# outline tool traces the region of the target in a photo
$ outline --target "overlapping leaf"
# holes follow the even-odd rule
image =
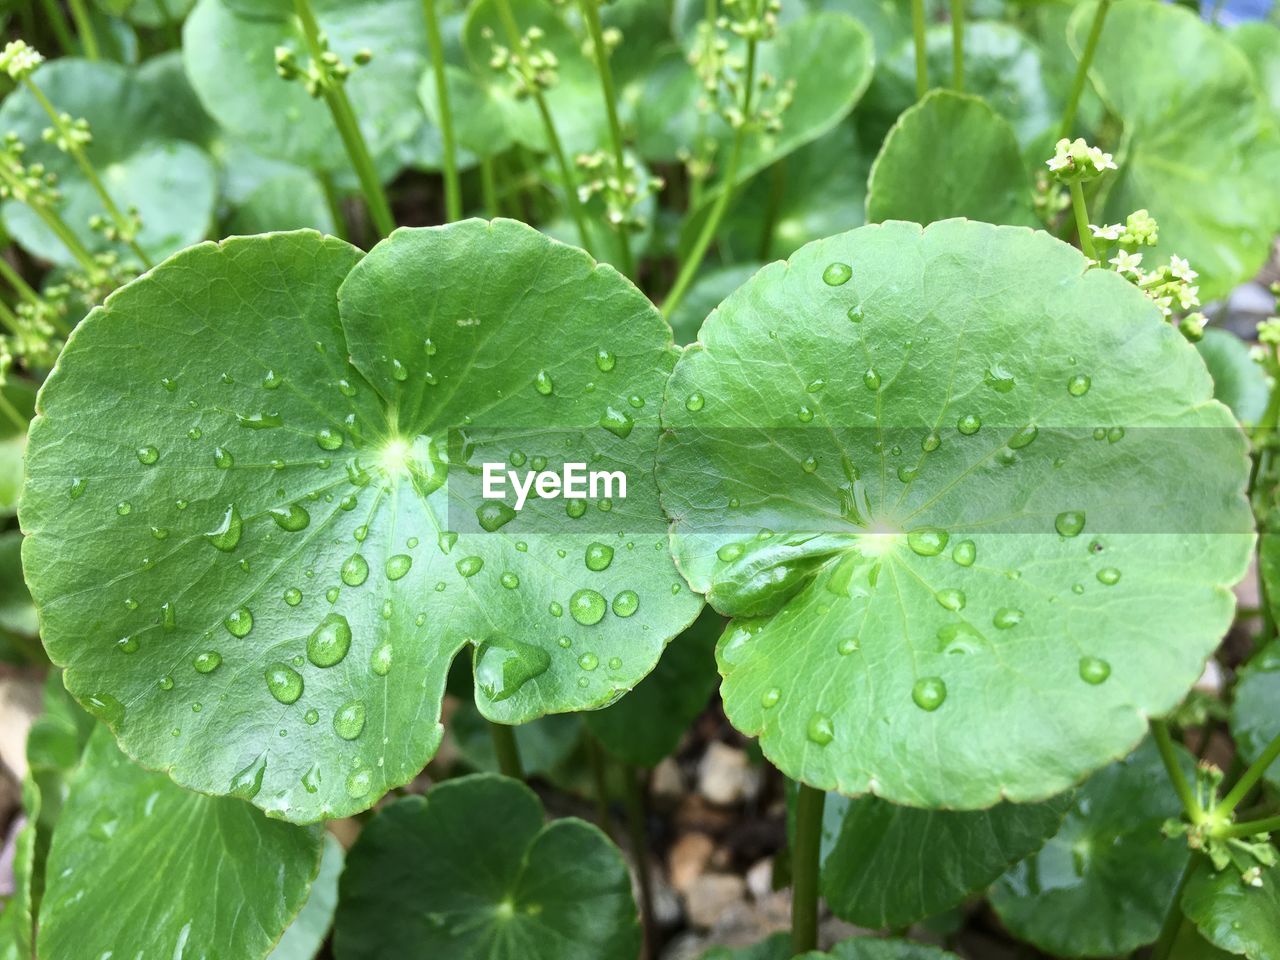
[[[972,808],[1046,798],[1132,748],[1150,716],[1168,712],[1183,698],[1232,618],[1231,585],[1243,575],[1253,538],[1245,499],[1245,442],[1228,410],[1210,398],[1211,383],[1194,351],[1139,293],[1111,272],[1089,271],[1079,252],[1041,233],[946,220],[925,229],[899,222],[854,231],[803,247],[788,263],[769,265],[721,305],[680,360],[668,387],[658,473],[681,572],[717,609],[736,618],[717,649],[726,712],[785,773],[822,789],[877,794],[902,805]]]
[[[1207,862],[1201,862],[1189,880],[1181,900],[1183,912],[1207,941],[1229,954],[1242,955],[1249,960],[1275,960],[1280,957],[1280,879],[1280,867],[1272,866],[1263,869],[1259,885],[1246,884],[1237,869],[1231,867],[1215,872]]]
[[[650,303],[613,270],[512,221],[469,221],[439,229],[399,231],[367,256],[339,241],[302,231],[196,246],[117,293],[81,327],[46,386],[32,434],[21,520],[29,534],[23,554],[51,657],[67,667],[67,687],[112,727],[130,753],[190,788],[245,796],[272,814],[303,822],[367,808],[386,790],[413,778],[438,746],[440,705],[449,664],[461,649],[476,647],[477,701],[484,715],[508,723],[609,704],[651,671],[667,641],[692,620],[701,605],[673,568],[652,475],[662,389],[674,359],[669,332]],[[599,487],[588,500],[533,499],[523,508],[482,497],[480,463],[557,470],[567,461],[628,475],[626,497]]]
[[[518,781],[482,774],[442,783],[425,796],[402,799],[384,810],[365,828],[347,860],[336,924],[335,953],[339,960],[396,956],[410,960],[448,957],[452,960],[631,960],[639,953],[640,929],[626,866],[616,848],[598,828],[572,817],[544,825],[544,811],[535,794]]]
[[[1253,276],[1268,256],[1272,239],[1280,224],[1280,183],[1269,173],[1280,167],[1280,132],[1243,53],[1190,10],[1149,0],[1121,0],[1110,11],[1090,72],[1102,98],[1125,124],[1125,140],[1119,153],[1120,169],[1106,191],[1104,206],[1092,213],[1097,222],[1119,222],[1136,209],[1147,208],[1161,226],[1156,256],[1175,253],[1189,259],[1200,275],[1201,300],[1217,297]],[[1093,3],[1079,7],[1070,24],[1076,50],[1082,49],[1094,10]]]
[[[1243,669],[1235,687],[1230,719],[1231,732],[1244,760],[1249,763],[1257,760],[1272,740],[1280,734],[1280,641],[1273,641],[1253,656]],[[1260,560],[1260,571],[1266,587],[1266,595],[1274,610],[1280,599],[1280,537],[1274,534],[1264,534]],[[1273,763],[1265,775],[1268,781],[1280,789],[1280,767]]]

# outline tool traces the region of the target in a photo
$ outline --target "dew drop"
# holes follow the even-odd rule
[[[966,540],[957,544],[952,553],[952,558],[955,563],[963,567],[967,567],[972,566],[976,559],[976,546],[972,540]]]
[[[826,267],[822,274],[822,278],[825,283],[831,286],[837,286],[842,285],[850,280],[852,275],[852,269],[850,265],[842,262],[833,262]]]
[[[500,702],[513,696],[528,682],[544,673],[550,667],[550,655],[540,647],[518,641],[506,639],[493,639],[480,644],[475,655],[475,680],[480,691],[491,701]]]
[[[370,669],[377,676],[384,677],[389,674],[393,660],[393,649],[390,642],[382,642],[372,653],[370,659]]]
[[[987,369],[984,375],[984,382],[992,389],[1001,394],[1010,392],[1016,385],[1013,375],[998,364]]]
[[[943,552],[947,545],[950,535],[944,530],[933,528],[921,528],[908,533],[908,546],[917,554],[924,557],[933,557]]]
[[[1079,659],[1078,668],[1080,678],[1091,685],[1100,685],[1108,679],[1111,673],[1111,667],[1107,660],[1091,656],[1084,656]]]
[[[959,433],[965,436],[971,436],[975,434],[980,430],[982,423],[980,417],[974,414],[966,414],[957,420],[957,429]]]
[[[639,598],[636,592],[631,590],[624,590],[616,595],[612,604],[612,609],[615,615],[621,618],[627,618],[635,614],[639,605]]]
[[[362,700],[356,699],[347,702],[334,715],[332,725],[336,734],[343,739],[349,741],[357,739],[363,730],[366,719],[366,707]]]
[[[354,587],[362,585],[367,579],[369,574],[369,565],[363,556],[357,552],[348,557],[342,565],[340,572],[340,578],[346,585]]]
[[[705,399],[701,393],[694,392],[687,397],[685,405],[687,410],[691,412],[697,412],[703,409],[705,405]]]
[[[279,413],[260,413],[247,415],[237,414],[236,419],[241,427],[256,430],[271,429],[281,427],[283,423],[283,419]]]
[[[781,698],[781,690],[775,686],[765,691],[761,697],[761,706],[766,709],[770,709],[777,705]]]
[[[471,556],[460,559],[456,564],[456,568],[461,576],[468,578],[473,576],[480,572],[484,565],[484,559],[478,556]]]
[[[352,642],[352,631],[346,616],[332,612],[325,616],[309,636],[306,645],[308,658],[315,666],[326,668],[338,664],[346,657]]]
[[[616,356],[608,350],[601,348],[596,355],[596,365],[601,372],[610,372],[616,367]]]
[[[362,798],[370,792],[372,785],[372,774],[366,769],[360,769],[350,774],[347,779],[346,784],[347,793],[351,798],[356,799]]]
[[[234,457],[229,451],[219,445],[214,450],[214,462],[216,467],[220,469],[228,469],[234,465]]]
[[[137,449],[136,454],[137,458],[142,465],[153,465],[159,460],[159,450],[154,446],[143,446]]]
[[[931,432],[922,439],[921,444],[922,451],[927,453],[932,452],[937,449],[941,444],[941,437],[935,432]]]
[[[814,473],[818,466],[818,462],[816,458],[812,456],[808,456],[801,462],[802,470],[806,473]]]
[[[852,654],[860,649],[860,640],[856,637],[849,637],[840,641],[837,645],[837,652],[842,656],[846,656]]]
[[[599,623],[604,617],[607,607],[606,599],[595,590],[587,589],[580,589],[571,596],[569,604],[570,613],[574,620],[583,625],[589,626]]]
[[[269,692],[280,703],[288,705],[297,701],[302,695],[304,684],[302,676],[288,665],[282,662],[276,662],[269,665],[265,670],[264,675]]]
[[[396,581],[404,577],[409,571],[412,565],[412,556],[405,554],[397,554],[388,558],[385,565],[385,571],[387,579],[392,581]]]
[[[116,505],[116,513],[120,516],[126,516],[132,512],[132,504],[128,501],[122,501]]]
[[[1104,585],[1109,586],[1117,584],[1121,578],[1121,574],[1120,570],[1114,567],[1107,567],[1098,571],[1096,575],[1097,580]]]
[[[85,704],[89,712],[110,726],[117,727],[122,724],[126,713],[124,705],[113,695],[106,693],[98,693],[88,697]]]
[[[88,481],[84,478],[76,477],[71,480],[69,491],[69,499],[74,500],[78,499],[83,495]]]
[[[296,588],[288,588],[284,593],[283,598],[286,604],[291,607],[296,606],[302,601],[302,594],[300,590]]]
[[[230,784],[228,791],[230,795],[246,800],[251,800],[258,794],[261,789],[266,767],[266,756],[265,752],[258,755],[251,763],[234,775]]]
[[[1078,536],[1084,529],[1086,518],[1084,511],[1065,511],[1056,516],[1054,525],[1057,532],[1062,536],[1068,538]]]
[[[598,572],[607,569],[612,562],[614,555],[614,549],[610,546],[596,541],[587,546],[585,554],[585,565],[590,570]]]
[[[634,420],[629,414],[608,406],[599,420],[600,425],[614,435],[626,439],[634,428]]]
[[[810,741],[819,746],[825,746],[833,742],[835,731],[832,719],[827,714],[816,712],[810,716],[806,729],[806,735]]]
[[[745,552],[745,547],[740,543],[730,543],[722,546],[717,550],[717,558],[723,562],[729,563],[739,558]]]
[[[480,505],[476,510],[477,523],[487,532],[495,532],[516,517],[516,511],[503,502],[491,500]]]
[[[207,651],[196,655],[193,661],[193,667],[198,673],[205,674],[213,673],[222,663],[222,657],[217,651]]]
[[[235,638],[245,638],[253,628],[253,617],[251,611],[246,607],[241,607],[227,616],[224,621],[224,626]]]
[[[296,503],[283,507],[272,508],[269,512],[272,518],[281,529],[290,532],[298,532],[306,528],[310,522],[310,516],[306,509]]]
[[[1016,450],[1024,448],[1031,444],[1036,438],[1038,434],[1038,428],[1033,424],[1027,424],[1006,442],[1009,449]]]
[[[502,586],[507,589],[513,590],[518,588],[520,584],[520,580],[517,574],[508,571],[501,574],[499,580]]]
[[[408,372],[405,366],[397,359],[392,359],[392,375],[395,380],[399,382],[403,382],[407,380],[408,376]]]
[[[863,382],[867,389],[874,392],[879,390],[881,386],[882,380],[880,375],[876,370],[869,368],[863,373]]]
[[[340,449],[344,443],[343,435],[338,431],[327,428],[323,428],[316,433],[315,438],[319,447],[327,451],[334,451]]]
[[[1091,379],[1088,375],[1082,374],[1077,374],[1068,381],[1067,390],[1070,395],[1074,397],[1080,397],[1086,394],[1091,388]]]
[[[1016,626],[1022,622],[1024,615],[1022,611],[1015,608],[1003,607],[998,609],[994,615],[993,620],[993,624],[1000,629],[1010,629]]]
[[[962,590],[954,588],[947,588],[937,592],[934,597],[942,607],[953,612],[957,612],[963,609],[966,604],[966,597]]]
[[[235,504],[231,504],[226,508],[221,525],[205,534],[206,539],[220,551],[227,552],[233,551],[240,541],[243,528],[243,521]]]
[[[937,710],[945,701],[947,694],[946,686],[943,680],[937,677],[928,677],[917,680],[912,689],[912,698],[916,705],[922,709],[929,712]]]
[[[553,394],[554,390],[554,384],[552,379],[546,370],[539,370],[535,377],[534,385],[537,392],[544,396],[549,396]]]

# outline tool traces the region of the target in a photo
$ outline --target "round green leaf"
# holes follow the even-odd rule
[[[169,122],[169,114],[159,108],[165,88],[147,81],[132,69],[108,62],[62,58],[45,64],[32,76],[56,109],[89,121],[93,139],[84,150],[118,209],[136,208],[143,222],[137,241],[150,257],[157,260],[204,238],[210,226],[215,198],[215,174],[211,161],[201,149],[180,139],[183,131]],[[106,214],[101,200],[72,157],[41,138],[51,121],[27,88],[18,88],[0,105],[0,128],[14,132],[27,147],[25,163],[41,163],[58,177],[58,188],[62,195],[59,213],[79,239],[92,251],[128,249],[89,228],[90,217]],[[75,263],[70,253],[26,205],[10,199],[2,206],[5,225],[23,247],[35,255],[58,264]]]
[[[262,154],[306,166],[329,170],[348,168],[349,161],[324,100],[310,97],[301,81],[284,81],[275,71],[275,50],[282,45],[294,50],[303,66],[310,60],[305,39],[295,18],[253,18],[237,14],[221,0],[200,0],[185,23],[183,50],[189,78],[206,110],[234,136],[252,144]],[[425,120],[415,89],[427,64],[425,31],[421,3],[411,0],[314,0],[315,15],[333,50],[353,69],[345,87],[371,153],[388,176],[416,156]],[[353,57],[363,48],[375,52],[372,60],[362,68],[353,66]]]
[[[668,646],[654,671],[618,703],[603,710],[586,713],[582,716],[588,728],[614,757],[632,766],[653,767],[675,750],[689,727],[706,706],[718,680],[715,668],[714,647],[724,627],[724,620],[710,608],[705,608],[697,621]]]
[[[1147,259],[1175,254],[1187,258],[1200,275],[1200,297],[1206,301],[1253,277],[1269,255],[1271,241],[1280,223],[1280,188],[1273,173],[1280,165],[1280,133],[1243,54],[1228,39],[1185,7],[1141,0],[1123,0],[1112,5],[1090,72],[1102,98],[1125,124],[1125,141],[1119,156],[1121,168],[1106,191],[1105,205],[1091,213],[1096,222],[1119,222],[1139,207],[1148,209],[1160,225],[1159,244]],[[1092,19],[1093,4],[1079,6],[1071,24],[1073,44],[1081,50]]]
[[[598,828],[572,817],[544,825],[544,811],[535,794],[518,781],[482,774],[440,783],[427,796],[402,799],[383,810],[364,830],[349,854],[341,881],[334,954],[341,960],[398,957],[408,960],[448,957],[452,960],[633,960],[640,947],[640,929],[627,869],[619,852]]]
[[[1181,901],[1184,914],[1210,943],[1230,954],[1243,955],[1250,960],[1276,960],[1280,955],[1280,867],[1272,866],[1263,868],[1260,887],[1244,884],[1239,871],[1233,865],[1222,871],[1214,871],[1207,862],[1201,862],[1189,880]]]
[[[97,0],[97,6],[105,12],[117,16],[123,16],[137,25],[153,29],[168,27],[177,27],[193,6],[194,0]]]
[[[1210,327],[1204,331],[1204,337],[1196,346],[1214,381],[1214,396],[1229,407],[1241,423],[1256,424],[1263,414],[1270,396],[1270,385],[1262,367],[1252,358],[1249,346],[1238,336],[1226,330]]]
[[[1190,854],[1184,839],[1163,836],[1163,821],[1179,815],[1181,808],[1154,745],[1148,741],[1131,756],[1095,774],[1080,788],[1060,830],[1040,851],[1012,868],[991,891],[990,902],[1012,934],[1053,955],[1073,957],[1121,957],[1157,939]],[[1184,772],[1191,776],[1194,762],[1182,752]]]
[[[941,89],[932,91],[901,115],[889,132],[872,167],[867,192],[867,219],[872,222],[895,219],[926,223],[958,216],[999,224],[1036,225],[1029,181],[1012,127],[982,99]],[[937,144],[947,144],[945,151],[936,149]]]
[[[267,178],[252,189],[237,206],[225,222],[224,232],[229,235],[248,235],[273,231],[309,228],[331,233],[336,228],[322,186],[310,172],[302,169],[293,169]]]
[[[812,951],[796,956],[794,960],[959,960],[955,955],[935,947],[899,939],[879,939],[871,937],[858,937],[837,943],[829,953]],[[778,933],[759,943],[743,948],[716,947],[703,954],[701,960],[788,960],[793,957],[788,933]]]
[[[180,957],[187,944],[248,960],[265,957],[305,901],[321,859],[321,831],[266,820],[256,809],[238,800],[211,798],[180,789],[161,774],[143,771],[120,752],[108,730],[99,726],[91,738],[54,831],[47,872],[48,881],[40,911],[38,943],[42,957],[104,956],[116,952],[141,960]]]
[[[484,715],[508,723],[609,704],[651,671],[666,643],[695,617],[701,601],[683,586],[669,554],[653,473],[661,391],[674,359],[669,331],[648,300],[614,271],[513,221],[469,221],[438,229],[402,230],[369,253],[307,231],[195,246],[119,291],[81,326],[46,384],[32,430],[23,505],[24,559],[52,659],[67,666],[67,687],[111,726],[128,752],[192,789],[245,796],[272,814],[299,821],[350,814],[415,776],[436,750],[445,674],[459,649],[476,646],[477,700]],[[626,498],[599,489],[591,500],[530,499],[524,508],[482,497],[480,465],[487,462],[559,471],[564,461],[627,474]],[[78,543],[75,565],[63,561],[69,542]]]
[[[1041,52],[1028,37],[1012,25],[995,22],[969,22],[965,31],[965,89],[980,96],[1013,126],[1018,142],[1030,159],[1036,157],[1048,147],[1061,111],[1046,88]],[[882,62],[867,96],[868,115],[862,122],[875,132],[882,131],[916,100],[914,45],[908,36]],[[952,41],[950,25],[942,24],[929,27],[926,36],[926,54],[931,81],[937,85],[952,76]],[[949,150],[938,150],[945,157]]]
[[[331,929],[337,903],[338,881],[344,865],[345,855],[342,845],[329,833],[325,833],[322,858],[317,876],[304,906],[270,954],[267,960],[313,960],[319,953]]]
[[[1230,728],[1243,760],[1248,763],[1254,762],[1280,733],[1280,641],[1273,641],[1253,656],[1241,673],[1235,688],[1230,717]],[[1280,535],[1263,534],[1260,568],[1268,597],[1277,597],[1280,590],[1280,549]],[[1273,763],[1264,776],[1280,790],[1280,765]]]
[[[485,157],[502,153],[511,147],[513,142],[502,103],[494,98],[491,88],[480,81],[473,72],[447,63],[445,71],[450,110],[457,142],[463,149]],[[439,98],[434,70],[428,69],[423,75],[417,91],[426,114],[433,124],[439,126]]]
[[[717,649],[726,714],[784,773],[819,788],[854,795],[872,792],[901,805],[970,808],[1046,799],[1133,747],[1148,720],[1178,705],[1230,622],[1235,600],[1228,589],[1245,571],[1254,535],[1243,491],[1247,473],[1244,438],[1227,409],[1210,398],[1211,382],[1194,350],[1140,293],[1109,271],[1089,271],[1080,252],[1044,234],[953,219],[922,228],[899,222],[863,228],[803,247],[788,262],[768,265],[714,311],[673,372],[664,406],[658,475],[680,569],[719,611],[736,618]]]
[[[1040,804],[1019,805],[1003,803],[984,811],[922,810],[896,806],[874,797],[851,799],[830,793],[825,804],[821,884],[824,897],[833,914],[868,929],[901,928],[959,904],[971,893],[986,887],[1012,865],[1040,848],[1058,829],[1072,798],[1068,794]]]

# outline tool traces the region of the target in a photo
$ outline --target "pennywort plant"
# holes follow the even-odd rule
[[[1280,318],[1242,326],[1226,297],[1257,302],[1280,217],[1279,28],[1265,21],[1230,30],[1179,6],[1128,0],[1029,9],[992,3],[582,0],[146,0],[56,4],[21,11],[0,61],[12,87],[0,108],[0,208],[7,246],[0,270],[0,656],[43,684],[18,772],[24,820],[11,830],[12,891],[0,911],[0,958],[164,956],[618,960],[667,957],[677,934],[709,960],[953,960],[1035,950],[1039,956],[1280,959],[1280,499]],[[693,821],[720,875],[769,855],[776,887],[790,887],[790,927],[733,950],[699,909],[672,916],[666,855]],[[728,750],[762,792],[759,805],[683,797],[682,781]],[[733,836],[787,837],[743,854]],[[868,933],[838,937],[831,917]]]

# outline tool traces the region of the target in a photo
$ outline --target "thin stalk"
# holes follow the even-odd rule
[[[648,960],[654,948],[654,914],[652,885],[650,876],[645,805],[641,771],[628,765],[623,768],[626,792],[625,797],[629,841],[639,880],[641,916],[644,935],[644,946],[641,960]]]
[[[592,774],[597,823],[601,830],[610,835],[612,834],[609,812],[608,791],[606,773],[607,759],[603,747],[595,736],[588,733],[586,737],[586,743],[590,768]]]
[[[4,256],[0,256],[0,275],[13,287],[20,297],[34,306],[38,306],[41,302],[40,296],[26,281]]]
[[[85,57],[90,60],[99,60],[101,55],[100,49],[92,21],[83,0],[69,0],[70,9],[81,43]]]
[[[1193,854],[1188,860],[1181,874],[1171,899],[1160,934],[1152,948],[1149,960],[1167,960],[1174,945],[1177,941],[1185,921],[1181,908],[1180,902],[1187,883],[1196,865],[1197,857]]]
[[[560,171],[568,208],[576,226],[582,248],[588,252],[592,252],[585,215],[577,193],[577,184],[541,88],[533,87],[532,96],[540,116],[551,153],[555,158]],[[521,37],[518,25],[512,12],[509,0],[498,0],[497,5],[512,51],[521,50]]]
[[[326,204],[331,216],[336,234],[340,239],[347,240],[351,234],[350,227],[343,210],[340,197],[332,174],[322,171],[317,174],[324,196]]]
[[[1171,783],[1180,800],[1189,819],[1194,824],[1200,824],[1205,821],[1206,815],[1185,776],[1179,764],[1175,748],[1166,723],[1161,720],[1153,719],[1150,724],[1153,737]]]
[[[492,157],[485,156],[480,159],[481,186],[483,201],[487,214],[491,219],[500,216],[499,203],[495,178],[495,164]]]
[[[1104,22],[1112,0],[1100,0],[1096,8],[1084,51],[1079,62],[1064,112],[1059,133],[1060,138],[1070,138],[1080,100],[1091,64],[1102,32]]]
[[[626,170],[623,133],[618,116],[616,93],[598,7],[598,0],[578,0],[590,36],[609,125],[617,177],[621,181],[626,177]],[[619,224],[616,232],[619,246],[621,271],[628,277],[633,275],[634,270],[628,230],[626,224]]]
[[[16,315],[6,302],[0,299],[0,325],[11,334],[17,334],[19,327],[19,322]]]
[[[1086,204],[1081,184],[1077,179],[1071,182],[1070,189],[1074,216],[1081,249],[1090,260],[1097,261],[1097,254],[1089,225]]]
[[[916,89],[917,99],[923,98],[929,89],[926,47],[926,32],[924,0],[912,0],[912,12],[916,81]]]
[[[1229,817],[1240,803],[1254,787],[1268,769],[1280,756],[1280,735],[1277,735],[1267,746],[1257,760],[1246,769],[1244,773],[1222,800],[1214,813],[1222,818]]]
[[[786,186],[786,159],[782,158],[775,162],[770,169],[770,188],[761,235],[761,242],[758,259],[762,261],[769,260],[773,237]]]
[[[796,805],[795,830],[795,843],[792,853],[792,955],[798,955],[817,948],[818,899],[821,832],[826,793],[800,782]]]
[[[381,237],[386,237],[396,228],[387,197],[342,82],[335,80],[323,86],[322,93],[359,181],[373,222]],[[320,29],[311,9],[309,0],[294,0],[295,12],[302,26],[313,61],[320,64],[324,52],[320,39]]]
[[[699,268],[726,212],[733,195],[749,122],[755,85],[758,41],[753,34],[748,40],[747,53],[743,77],[743,92],[741,110],[742,121],[736,128],[722,187],[689,255],[682,264],[674,284],[662,306],[663,317],[668,319],[683,299]]]
[[[1228,825],[1215,832],[1216,836],[1224,838],[1244,838],[1262,834],[1268,834],[1280,832],[1280,816],[1275,816],[1248,822],[1244,822]]]
[[[42,0],[47,22],[51,28],[64,54],[71,55],[75,52],[76,45],[74,35],[58,0]]]
[[[426,22],[428,43],[434,75],[443,148],[446,217],[449,222],[460,220],[462,216],[461,187],[457,163],[456,146],[446,78],[444,48],[440,30],[436,0],[422,0]]]
[[[150,269],[154,264],[137,242],[133,232],[133,225],[113,200],[80,143],[74,139],[72,131],[38,85],[28,76],[22,81],[37,101],[67,145],[67,150],[98,196],[104,208],[115,224],[124,242],[139,259],[146,269]]]
[[[524,774],[513,726],[490,721],[489,726],[500,770],[503,775],[514,779],[523,780]]]
[[[28,427],[28,422],[1,391],[0,393],[0,412],[6,418],[12,422],[20,433],[26,431]]]
[[[953,61],[952,86],[957,92],[962,92],[964,88],[964,25],[965,9],[964,0],[951,0],[952,57]]]

